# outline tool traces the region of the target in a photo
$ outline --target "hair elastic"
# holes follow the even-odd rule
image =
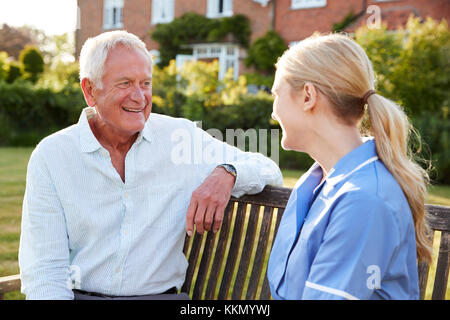
[[[373,94],[376,94],[376,91],[374,90],[368,90],[364,95],[362,99],[363,100],[363,104],[366,105],[367,103],[368,98]]]

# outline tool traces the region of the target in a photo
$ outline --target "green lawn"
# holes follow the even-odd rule
[[[32,148],[0,148],[0,276],[5,276],[19,273],[19,269],[17,259],[20,236],[21,211],[25,185],[26,169],[28,161]],[[450,206],[450,186],[434,186],[429,189],[428,203],[439,204]],[[303,172],[294,170],[283,170],[283,174],[286,187],[293,187],[296,182]],[[6,298],[14,299],[24,297],[17,293],[7,294]],[[435,249],[437,253],[438,237],[435,240]],[[433,273],[433,264],[431,270]],[[440,233],[436,236],[440,237]]]

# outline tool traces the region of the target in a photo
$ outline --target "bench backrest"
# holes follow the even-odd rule
[[[185,283],[182,290],[189,293],[192,299],[271,299],[266,273],[267,264],[274,238],[291,191],[287,188],[279,188],[267,186],[262,192],[256,195],[245,195],[238,199],[232,198],[227,206],[222,227],[218,233],[207,232],[203,235],[195,234],[190,238],[186,238],[184,250],[189,262]],[[419,264],[419,279],[421,300],[424,298],[427,285],[430,281],[434,281],[432,292],[432,300],[445,299],[447,288],[449,268],[450,230],[450,207],[426,205],[429,215],[429,224],[433,231],[433,240],[436,232],[440,232],[440,242],[435,275],[434,279],[428,279],[429,265],[423,263]],[[5,293],[20,289],[20,275],[14,275],[0,278],[0,300]]]
[[[267,264],[274,238],[291,191],[291,189],[267,186],[262,192],[256,195],[246,195],[239,198],[231,198],[225,213],[224,219],[221,229],[218,233],[207,232],[202,235],[195,233],[193,237],[186,237],[184,252],[188,258],[189,264],[185,283],[182,290],[189,293],[192,299],[271,299],[266,273]],[[449,267],[450,229],[450,207],[431,205],[426,205],[429,215],[429,221],[433,238],[436,231],[441,231],[438,259],[433,287],[432,299],[445,299],[447,287]],[[419,273],[420,295],[423,300],[428,280],[429,264],[419,263]]]

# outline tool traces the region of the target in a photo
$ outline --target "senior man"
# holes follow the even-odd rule
[[[80,76],[83,93],[89,107],[83,110],[78,123],[55,133],[42,140],[34,150],[29,160],[23,209],[19,259],[23,293],[30,299],[179,299],[188,297],[176,293],[184,282],[187,262],[182,250],[186,232],[191,236],[195,224],[197,233],[212,229],[215,233],[220,227],[226,205],[231,195],[238,197],[244,194],[260,192],[266,184],[282,185],[282,177],[279,169],[273,161],[256,153],[243,152],[212,137],[190,121],[152,113],[152,62],[144,43],[135,36],[124,31],[112,31],[87,40],[82,49],[80,57]],[[204,150],[213,150],[224,157],[211,156],[204,157]],[[194,147],[200,140],[202,148]]]

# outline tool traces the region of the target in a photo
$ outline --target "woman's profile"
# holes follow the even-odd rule
[[[278,61],[276,74],[272,92],[275,98],[272,117],[279,122],[283,132],[282,148],[309,154],[316,162],[298,181],[291,194],[276,236],[270,257],[267,274],[272,295],[276,299],[419,299],[417,260],[431,260],[431,247],[427,235],[428,227],[425,221],[424,198],[426,194],[427,173],[411,159],[408,147],[411,125],[401,107],[375,91],[375,80],[371,62],[362,48],[348,36],[339,34],[311,36],[287,50]]]

